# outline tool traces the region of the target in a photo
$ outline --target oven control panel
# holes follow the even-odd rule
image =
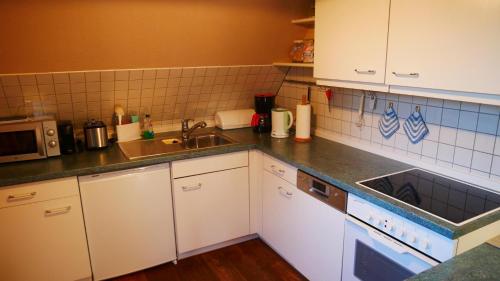
[[[451,239],[441,235],[423,226],[417,224],[399,215],[367,201],[353,194],[348,195],[347,213],[359,219],[369,225],[387,234],[417,250],[440,261],[444,261],[454,256],[456,248],[457,241]]]

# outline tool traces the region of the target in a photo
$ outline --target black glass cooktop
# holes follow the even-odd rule
[[[413,169],[395,174],[359,182],[360,184],[428,212],[454,223],[459,224],[465,221],[492,210],[500,207],[500,194],[495,193],[451,179],[417,169]]]

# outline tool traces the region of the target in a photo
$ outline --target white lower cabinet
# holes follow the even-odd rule
[[[81,195],[93,272],[95,281],[125,274],[171,261],[176,259],[175,241],[170,176],[170,170],[168,164],[159,165],[82,177],[79,178],[80,182]]]
[[[0,196],[0,280],[18,281],[43,280],[91,280],[89,256],[94,280],[103,280],[175,260],[177,255],[197,253],[204,248],[256,233],[306,277],[311,280],[340,280],[341,276],[344,224],[345,215],[295,187],[297,169],[259,152],[240,152],[172,162],[172,173],[168,164],[159,165],[80,177],[79,182],[74,178],[49,181],[0,189]]]
[[[17,186],[1,190],[6,196],[5,203],[12,203],[12,206],[0,208],[0,280],[13,281],[48,280],[52,281],[83,280],[90,280],[91,274],[81,207],[76,178],[66,178],[68,179],[55,180]],[[42,196],[44,201],[38,201]],[[70,192],[73,195],[67,196]]]
[[[248,166],[238,168],[181,178],[173,179],[173,188],[178,253],[184,253],[250,234],[249,217],[249,191]]]
[[[310,280],[341,280],[344,226],[345,215],[331,207],[301,191],[289,183],[267,171],[263,171],[263,238],[267,243],[306,277]]]

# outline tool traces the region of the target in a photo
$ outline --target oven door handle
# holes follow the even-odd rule
[[[347,216],[347,220],[361,227],[367,232],[369,237],[373,240],[374,240],[387,247],[400,254],[403,254],[408,252],[408,248],[399,243],[393,239],[383,234],[374,228],[367,226],[360,222],[356,219],[349,216]]]
[[[369,237],[374,240],[382,244],[391,249],[399,254],[403,254],[408,252],[406,247],[405,247],[399,243],[388,237],[380,233],[379,233],[373,229],[367,229]]]
[[[370,226],[364,224],[357,219],[350,216],[346,216],[346,220],[351,223],[355,224],[367,231],[369,237],[376,241],[400,254],[409,254],[433,266],[437,265],[440,263],[422,254],[417,251],[412,249],[408,246],[406,246],[389,237],[384,235],[376,229],[375,229]]]

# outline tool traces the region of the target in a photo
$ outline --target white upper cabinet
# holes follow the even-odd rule
[[[314,77],[318,79],[318,84],[372,90],[388,90],[384,84],[385,80],[385,71],[390,0],[316,0],[315,49]]]
[[[386,73],[386,83],[392,85],[401,86],[500,95],[500,0],[391,0],[388,48],[388,57]],[[351,14],[357,14],[352,9]],[[351,46],[357,50],[357,46]]]

